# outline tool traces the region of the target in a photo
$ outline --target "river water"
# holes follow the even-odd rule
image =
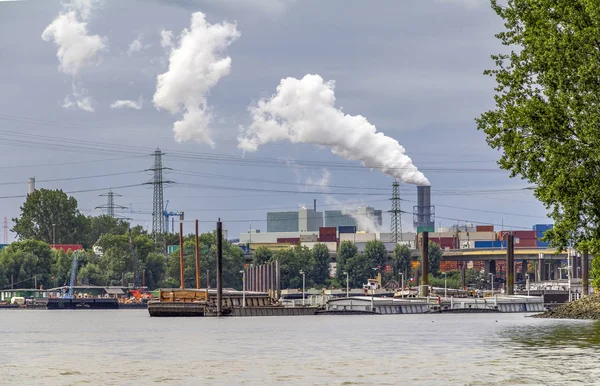
[[[327,316],[227,318],[150,318],[145,310],[84,311],[46,311],[4,310],[0,313],[0,385],[78,385],[82,384],[129,385],[164,384],[187,385],[219,384],[224,385],[314,384],[327,385],[381,384],[398,385],[451,385],[524,384],[537,385],[600,384],[600,323],[583,321],[561,321],[526,318],[524,314]]]

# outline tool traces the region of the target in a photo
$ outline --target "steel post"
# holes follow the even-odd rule
[[[223,273],[222,260],[223,256],[222,243],[223,234],[222,233],[222,223],[219,217],[219,221],[217,223],[217,285],[217,316],[222,316],[222,304],[223,282]]]
[[[583,253],[582,262],[582,296],[588,296],[589,292],[589,258],[588,251],[584,249]]]
[[[180,248],[179,252],[180,258],[180,287],[182,290],[185,288],[184,277],[184,260],[183,239],[183,224],[181,221],[180,223],[179,240]]]
[[[514,260],[514,235],[510,234],[507,236],[507,240],[506,271],[506,291],[507,295],[514,295],[514,273],[515,269]]]
[[[429,285],[428,276],[429,272],[428,251],[428,232],[426,231],[422,233],[421,244],[421,270],[422,274],[421,285],[421,296],[428,296],[429,292]]]
[[[196,285],[196,289],[200,289],[200,274],[199,269],[200,271],[199,262],[199,238],[198,225],[198,221],[196,218],[195,223],[195,263]]]

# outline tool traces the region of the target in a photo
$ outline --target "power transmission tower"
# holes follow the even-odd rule
[[[162,158],[163,154],[158,147],[153,154],[154,158],[154,167],[148,170],[153,172],[153,180],[149,184],[153,185],[153,201],[152,224],[152,232],[154,241],[157,249],[163,253],[166,253],[166,243],[164,231],[165,226],[164,211],[164,202],[163,193],[164,185],[171,182],[163,180],[163,170],[167,170],[170,169],[162,166]]]
[[[121,197],[122,196],[111,191],[110,189],[109,192],[104,194],[99,195],[102,197],[107,197],[107,204],[105,205],[96,207],[95,209],[105,209],[107,215],[113,218],[115,217],[115,211],[114,213],[115,208],[118,209],[126,209],[128,208],[120,205],[115,205],[114,201],[114,197],[117,196],[117,197]]]
[[[390,230],[391,236],[391,241],[397,243],[401,239],[402,231],[402,221],[400,201],[400,186],[399,181],[395,180],[392,186],[392,209],[388,212],[391,213],[391,226]]]
[[[4,244],[8,244],[8,229],[9,229],[7,217],[4,217],[4,223],[3,227],[4,231]]]

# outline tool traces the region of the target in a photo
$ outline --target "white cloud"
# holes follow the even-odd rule
[[[135,53],[137,53],[147,49],[151,47],[151,45],[150,44],[144,45],[142,41],[142,37],[140,35],[139,37],[133,40],[129,46],[127,52],[128,55],[131,56]]]
[[[99,0],[74,0],[64,4],[61,12],[43,32],[41,36],[44,41],[54,42],[57,47],[57,57],[59,61],[59,70],[73,78],[73,95],[65,97],[65,106],[76,106],[86,111],[93,111],[90,99],[84,96],[84,89],[79,80],[81,70],[95,61],[101,51],[107,50],[106,38],[102,38],[98,35],[89,35],[87,28],[87,21],[90,17],[93,9],[99,5]]]
[[[365,117],[345,114],[341,109],[335,107],[334,82],[326,82],[318,75],[307,75],[300,80],[293,78],[282,79],[275,95],[268,99],[261,100],[255,105],[249,107],[253,122],[248,128],[242,128],[238,140],[238,147],[243,150],[253,152],[261,145],[282,140],[288,140],[294,143],[309,143],[315,145],[328,147],[335,154],[349,160],[360,160],[365,167],[375,168],[385,174],[409,183],[420,185],[429,185],[429,181],[413,164],[398,141],[379,132]]]
[[[92,99],[88,96],[86,91],[82,84],[79,84],[74,81],[72,87],[72,94],[65,96],[63,106],[65,108],[71,108],[73,107],[78,108],[87,112],[93,112],[95,111],[93,107]]]
[[[165,49],[169,49],[170,50],[174,45],[173,39],[174,37],[173,32],[169,30],[161,30],[161,43],[160,41],[161,46]]]
[[[112,109],[128,108],[137,110],[141,110],[143,106],[143,101],[141,96],[138,100],[139,101],[127,100],[117,100],[112,103],[110,107]]]
[[[228,9],[235,10],[243,9],[247,11],[257,11],[276,16],[282,14],[290,5],[297,0],[205,0],[206,3]]]
[[[220,24],[211,24],[207,22],[204,14],[200,12],[192,13],[190,29],[184,29],[180,35],[178,44],[173,47],[170,54],[168,71],[157,76],[157,85],[153,100],[155,106],[159,109],[163,109],[173,114],[183,113],[183,118],[175,123],[173,129],[177,141],[193,140],[214,146],[209,126],[213,119],[206,97],[210,89],[216,85],[221,78],[229,74],[231,67],[231,58],[223,55],[227,47],[241,35],[234,24],[224,22]],[[161,32],[163,39],[171,34]],[[168,38],[166,42],[173,42]]]

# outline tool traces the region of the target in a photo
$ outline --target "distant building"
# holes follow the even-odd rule
[[[325,226],[328,227],[351,226],[356,226],[358,231],[373,231],[373,229],[367,229],[369,224],[374,224],[376,228],[381,228],[383,223],[382,218],[382,210],[376,210],[371,207],[360,207],[354,210],[346,211],[334,210],[325,212]]]
[[[267,212],[267,232],[271,233],[274,232],[298,232],[299,229],[298,212]]]
[[[276,212],[267,212],[267,232],[305,232],[318,231],[323,225],[323,213],[310,209],[302,208],[298,211]]]

